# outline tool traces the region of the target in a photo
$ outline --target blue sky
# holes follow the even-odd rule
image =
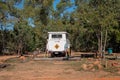
[[[59,0],[55,0],[53,4],[53,7],[56,11],[56,5],[61,1]]]
[[[19,9],[23,9],[24,7],[24,0],[23,0],[19,3],[17,3],[13,6]],[[35,26],[34,23],[33,19],[32,18],[28,18],[28,24],[33,27]],[[56,11],[56,5],[61,1],[59,0],[55,0],[53,4],[54,11],[55,9]],[[77,7],[73,6],[72,7],[66,10],[65,12],[69,12],[69,13],[75,10],[75,8]],[[11,29],[10,26],[13,27],[15,25],[13,23],[9,23],[6,25],[8,29]],[[11,17],[8,13],[8,18],[10,19],[14,17],[12,15]],[[72,3],[74,3],[74,0],[71,0]],[[9,27],[8,28],[8,26],[9,26]]]
[[[23,9],[24,7],[24,0],[22,0],[18,5],[18,3],[14,5],[15,7],[19,9]],[[35,25],[34,24],[34,20],[33,22],[32,18],[29,18],[28,20],[29,26],[30,24],[33,28]],[[55,11],[56,9],[56,5],[61,1],[59,0],[54,0],[53,7]],[[77,7],[73,6],[72,7],[66,10],[65,12],[69,12],[69,13],[73,11],[75,11],[73,10]],[[74,3],[74,0],[71,0],[72,3]]]
[[[24,0],[23,0],[19,3],[16,3],[14,6],[19,9],[23,9],[24,7]]]
[[[56,11],[56,5],[61,1],[59,0],[55,0],[53,4],[54,11],[55,9]],[[76,5],[73,6],[70,8],[66,10],[66,12],[70,12],[74,11],[76,7],[74,6]],[[71,0],[72,3],[75,3],[74,0]]]
[[[19,9],[23,9],[24,7],[24,0],[23,0],[19,3],[16,3],[14,6]],[[54,0],[53,7],[56,11],[56,5],[61,1],[59,0]],[[73,10],[77,7],[73,6],[70,8],[66,10],[69,12],[75,11]],[[72,3],[74,3],[74,0],[71,0]]]

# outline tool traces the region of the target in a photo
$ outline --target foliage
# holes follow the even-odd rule
[[[47,32],[52,31],[67,31],[69,34],[69,38],[71,42],[71,46],[73,50],[78,51],[86,51],[101,50],[100,46],[104,45],[106,48],[110,47],[114,48],[114,51],[119,51],[120,37],[120,10],[120,0],[74,0],[74,2],[71,2],[71,0],[60,0],[60,2],[56,5],[56,9],[53,8],[53,4],[55,0],[25,0],[24,3],[24,8],[22,9],[18,9],[13,5],[20,4],[22,0],[0,0],[0,48],[0,52],[1,54],[5,47],[6,48],[10,48],[15,53],[23,53],[26,51],[32,51],[36,49],[37,47],[44,51],[46,46],[47,34]],[[15,25],[14,26],[13,29],[9,30],[8,31],[7,24],[11,23]],[[35,26],[31,26],[29,22],[28,23],[28,18],[32,19]],[[67,12],[67,10],[74,6],[76,6],[76,7],[73,12]],[[12,18],[8,18],[8,14],[13,17]],[[107,30],[107,36],[105,35]]]

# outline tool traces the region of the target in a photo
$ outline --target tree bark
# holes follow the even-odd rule
[[[106,28],[105,35],[104,45],[103,52],[103,59],[104,57],[106,48],[107,36],[107,30]]]
[[[1,25],[1,29],[2,29],[1,33],[2,39],[2,50],[3,56],[4,54],[3,50],[5,49],[5,45],[3,44],[5,44],[4,39],[4,32],[3,25]]]
[[[102,55],[103,51],[103,46],[102,42],[103,38],[103,32],[101,30],[101,34],[100,43],[100,51],[101,57],[103,57],[103,53]]]
[[[20,40],[20,42],[18,44],[18,55],[21,55],[22,53],[22,49],[23,45],[22,44],[22,40]]]
[[[98,43],[98,49],[97,56],[100,56],[101,46],[100,42],[101,42],[100,36],[100,32],[99,32],[95,35],[97,35]]]

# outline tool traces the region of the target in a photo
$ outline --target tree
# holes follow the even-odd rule
[[[54,0],[24,0],[24,7],[20,9],[15,7],[15,5],[20,4],[22,0],[0,0],[0,39],[1,37],[0,44],[0,52],[2,52],[3,48],[8,47],[9,47],[14,51],[20,53],[20,54],[27,50],[28,51],[32,51],[36,48],[42,48],[43,51],[46,45],[47,36],[47,32],[52,31],[67,31],[69,34],[69,38],[71,42],[72,46],[72,49],[76,51],[87,51],[98,50],[100,54],[101,53],[106,50],[107,47],[112,47],[116,49],[115,51],[119,51],[120,37],[120,13],[119,9],[120,7],[120,0],[92,0],[74,0],[75,2],[70,1],[72,0],[60,0],[60,1],[56,6],[56,11],[53,7],[53,4]],[[11,30],[8,30],[7,24],[11,23],[15,26],[11,26]],[[68,12],[73,6],[76,7],[73,12]],[[31,24],[30,22],[32,22],[32,26]],[[32,20],[27,20],[30,19]]]
[[[116,2],[120,0],[111,1],[113,0],[108,0],[107,2],[104,0],[100,1],[94,0],[89,0],[91,1],[86,1],[84,4],[80,5],[78,5],[77,14],[79,18],[80,22],[83,21],[82,24],[83,22],[85,27],[86,25],[86,29],[87,27],[89,31],[90,29],[94,31],[95,31],[96,35],[98,39],[98,50],[101,54],[103,49],[105,52],[105,48],[107,39],[107,33],[110,29],[113,26],[118,25],[118,23],[116,19],[116,15],[119,14],[115,12],[116,8],[115,4],[116,5],[120,4]],[[103,40],[104,42],[104,50],[103,47]],[[105,35],[102,34],[106,33],[105,34]],[[83,1],[85,0],[80,0]]]

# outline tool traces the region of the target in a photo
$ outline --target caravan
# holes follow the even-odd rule
[[[70,51],[70,42],[68,38],[68,33],[66,32],[48,32],[48,37],[47,42],[46,49],[49,54],[51,54],[51,57],[58,56],[66,56],[66,52],[67,54],[69,49]]]

